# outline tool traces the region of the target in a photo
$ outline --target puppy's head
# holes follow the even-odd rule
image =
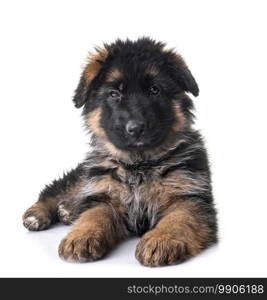
[[[83,72],[78,86],[75,92],[74,101],[76,108],[84,106],[83,111],[87,125],[96,136],[103,139],[117,149],[128,151],[145,151],[153,149],[163,144],[171,134],[176,134],[190,124],[192,120],[192,115],[190,111],[192,107],[192,102],[185,92],[191,93],[196,97],[199,91],[197,84],[182,58],[172,50],[165,50],[165,45],[154,41],[148,38],[144,38],[136,41],[123,41],[119,40],[112,44],[106,45],[102,49],[97,48],[95,54],[90,55],[88,63]]]

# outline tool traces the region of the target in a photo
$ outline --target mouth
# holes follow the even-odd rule
[[[127,143],[127,148],[130,149],[141,150],[145,150],[153,148],[155,145],[155,141],[148,139],[145,141],[143,137],[140,137],[133,141]]]
[[[127,144],[127,148],[136,149],[143,149],[149,147],[150,144],[145,142],[142,138],[138,138],[134,141],[128,142]]]
[[[151,134],[149,135],[142,135],[138,137],[134,137],[130,138],[128,137],[124,137],[121,141],[121,145],[125,150],[132,151],[143,151],[150,150],[158,146],[164,142],[165,138],[160,134],[154,135],[156,134]]]
[[[143,149],[148,147],[150,145],[143,142],[136,142],[134,143],[128,143],[127,146],[128,148]]]

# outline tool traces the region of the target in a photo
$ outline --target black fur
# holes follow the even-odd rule
[[[121,149],[128,150],[151,149],[163,143],[169,132],[174,119],[173,112],[171,108],[173,99],[178,102],[189,121],[192,121],[192,100],[184,94],[184,91],[190,92],[197,97],[199,92],[197,84],[191,73],[186,66],[177,55],[170,51],[163,52],[164,44],[160,43],[156,43],[149,39],[145,38],[134,42],[128,40],[124,42],[119,40],[112,45],[105,45],[109,55],[100,72],[88,87],[85,84],[84,76],[82,76],[74,97],[75,106],[80,107],[85,104],[83,114],[86,115],[97,107],[103,107],[103,116],[101,125],[114,145]],[[129,137],[124,130],[127,122],[132,119],[144,123],[144,131],[142,137],[137,140],[135,137]],[[108,73],[112,68],[119,69],[123,74],[123,78],[109,83],[105,81]],[[159,71],[156,77],[145,73],[149,66],[156,68]],[[151,94],[149,88],[154,85],[158,87],[160,91],[157,95]],[[109,96],[110,90],[115,90],[121,94],[115,99]],[[138,142],[142,146],[137,146]]]
[[[198,208],[193,216],[207,227],[208,235],[201,246],[203,249],[215,242],[217,238],[216,212],[214,208],[210,172],[206,150],[200,133],[191,128],[194,120],[193,103],[186,92],[198,97],[199,89],[194,78],[182,58],[172,50],[166,50],[164,44],[147,38],[143,38],[136,41],[119,41],[105,46],[102,50],[98,49],[98,56],[92,58],[82,75],[73,99],[76,108],[83,107],[83,117],[91,137],[91,148],[85,160],[78,167],[46,187],[41,193],[39,201],[49,203],[49,209],[59,214],[59,220],[65,223],[70,223],[77,219],[83,212],[98,205],[106,205],[110,207],[119,237],[125,237],[130,234],[142,235],[156,226],[172,205],[186,202],[195,204]],[[26,220],[30,216],[38,216],[31,207],[24,216],[24,225],[30,229],[38,230],[50,225],[48,219],[43,227],[31,224]],[[160,190],[158,194],[171,199],[159,199],[155,202],[158,195],[154,190],[160,183],[167,188]],[[177,257],[177,261],[182,261],[192,254],[186,252],[183,257]],[[136,251],[138,259],[142,261],[140,249]],[[150,265],[154,262],[141,262]],[[158,264],[162,264],[159,259]]]

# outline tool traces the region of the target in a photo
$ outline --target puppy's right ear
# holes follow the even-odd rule
[[[75,107],[79,108],[83,106],[86,102],[88,99],[90,88],[94,80],[98,75],[101,69],[103,64],[107,58],[108,56],[108,52],[106,48],[96,48],[96,53],[92,54],[90,54],[88,58],[88,62],[82,74],[74,95],[73,100]]]

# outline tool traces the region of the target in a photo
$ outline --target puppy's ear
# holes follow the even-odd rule
[[[87,86],[85,78],[85,74],[83,73],[81,76],[79,83],[75,91],[74,98],[73,96],[73,101],[76,108],[78,108],[82,107],[85,103],[87,99],[88,94],[88,90],[89,90]]]
[[[174,54],[174,60],[175,78],[180,86],[182,87],[184,91],[189,92],[195,96],[195,97],[199,95],[199,90],[198,85],[191,72],[188,68],[185,62],[181,56],[177,54]]]
[[[76,89],[74,94],[73,101],[75,105],[75,107],[79,108],[83,106],[86,102],[88,99],[90,89],[94,80],[100,72],[103,64],[106,60],[108,56],[108,52],[106,48],[95,48],[96,52],[97,53],[91,54],[89,54],[88,61],[88,62],[82,74],[78,85]]]

